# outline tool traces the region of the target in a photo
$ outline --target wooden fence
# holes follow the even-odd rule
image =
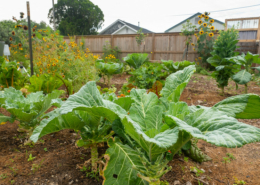
[[[186,47],[185,43],[187,38],[184,36],[180,36],[180,33],[153,33],[148,35],[145,39],[145,45],[138,46],[135,38],[136,34],[113,35],[77,36],[72,37],[72,41],[74,41],[79,44],[83,38],[84,42],[85,40],[85,45],[92,53],[102,55],[103,51],[102,50],[104,45],[109,44],[113,47],[118,47],[121,51],[120,58],[124,57],[130,53],[139,53],[143,52],[148,53],[151,61],[168,60],[179,61],[183,60],[183,54]],[[249,51],[253,53],[258,53],[258,47],[254,41],[253,45],[245,44],[249,47],[239,49],[240,52],[244,52]],[[191,46],[189,47],[188,60],[193,62],[198,55],[196,51],[193,51],[193,47]],[[67,37],[63,37],[66,42],[70,42],[71,38]],[[192,42],[196,43],[196,37],[192,35]],[[243,43],[239,43],[239,45],[243,45]]]

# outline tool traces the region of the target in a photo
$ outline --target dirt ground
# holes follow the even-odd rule
[[[90,158],[90,149],[79,148],[75,146],[75,142],[78,136],[71,130],[64,130],[57,133],[48,135],[43,137],[38,144],[27,146],[22,146],[25,134],[17,132],[17,123],[12,124],[7,124],[0,126],[0,185],[14,184],[25,185],[102,185],[102,178],[97,179],[86,177],[86,172],[82,172],[78,167]],[[231,185],[235,184],[235,179],[242,180],[249,185],[260,185],[260,143],[255,143],[247,145],[241,148],[229,149],[220,147],[216,147],[203,141],[199,141],[198,147],[212,158],[212,161],[201,163],[197,163],[187,158],[182,154],[175,156],[173,160],[168,164],[172,166],[171,171],[164,175],[161,179],[166,180],[172,185],[197,185],[199,180],[201,184],[218,185]],[[181,101],[185,101],[190,105],[198,105],[211,106],[223,99],[238,94],[242,94],[244,90],[244,86],[240,86],[237,92],[234,82],[230,82],[229,86],[225,90],[225,95],[221,96],[215,82],[211,77],[195,74],[192,78],[181,96]],[[111,81],[119,91],[125,81],[130,75],[117,75]],[[253,82],[250,82],[248,92],[260,95],[260,87]],[[260,121],[256,119],[254,120],[240,120],[240,121],[260,128]],[[232,153],[235,159],[225,164],[223,157],[227,157],[227,153]],[[206,172],[199,174],[190,171],[191,167],[196,167]],[[99,153],[102,154],[106,151],[106,146],[99,148]],[[8,113],[2,108],[0,112],[8,116]],[[34,158],[32,161],[28,161],[30,153]],[[102,88],[107,86],[99,82],[99,84]]]

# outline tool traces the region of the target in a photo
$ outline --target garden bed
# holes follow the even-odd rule
[[[71,130],[64,130],[54,134],[47,135],[40,139],[39,144],[23,147],[19,147],[24,141],[23,133],[17,132],[17,122],[13,124],[6,124],[0,127],[0,184],[54,184],[70,184],[81,185],[102,184],[102,178],[99,176],[99,181],[94,178],[86,177],[86,172],[80,171],[80,167],[90,158],[90,149],[79,148],[75,146],[75,142],[78,136]],[[212,145],[200,140],[198,145],[201,150],[212,158],[212,161],[206,162],[201,164],[194,162],[190,159],[184,159],[184,154],[176,155],[174,159],[168,164],[172,166],[172,170],[162,177],[161,180],[166,180],[171,184],[177,184],[185,184],[189,181],[193,184],[198,184],[198,179],[202,182],[204,181],[210,184],[227,184],[234,185],[234,178],[242,180],[251,185],[258,185],[260,176],[259,172],[260,160],[260,143],[249,144],[241,148],[233,149],[229,149]],[[237,92],[235,83],[231,82],[225,91],[225,95],[221,96],[215,81],[211,77],[195,74],[192,77],[181,97],[181,101],[185,101],[190,105],[198,105],[211,106],[220,101],[228,97],[238,94],[242,94],[244,90],[244,86],[240,86]],[[111,81],[119,91],[129,75],[115,75]],[[248,93],[260,94],[260,87],[251,81],[248,86]],[[260,120],[240,120],[240,121],[260,128]],[[223,163],[227,153],[233,154],[236,159],[227,164]],[[190,167],[196,167],[205,171],[197,177],[196,174],[190,171]],[[103,154],[108,147],[104,146],[99,148],[99,153]],[[36,158],[28,162],[29,154]],[[101,83],[97,83],[103,88],[108,86]],[[6,114],[5,110],[1,109],[1,113]]]

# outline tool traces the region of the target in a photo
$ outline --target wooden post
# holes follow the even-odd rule
[[[155,42],[155,35],[156,34],[152,33],[152,52],[151,50],[152,54],[152,58],[151,56],[152,60],[154,60],[154,56]]]
[[[55,13],[54,4],[54,0],[52,0],[53,10],[53,22],[54,26],[53,24],[54,28],[54,31],[56,31],[55,17]]]
[[[31,31],[30,16],[30,6],[28,0],[27,2],[27,10],[28,26],[28,30],[29,34],[28,32],[29,42],[29,46],[30,56],[30,60],[31,76],[35,75],[34,74],[33,67],[33,59],[32,46]]]
[[[114,38],[112,34],[111,37],[111,48],[114,48]]]
[[[227,19],[225,19],[225,29],[224,29],[226,32],[227,28]]]
[[[77,45],[77,36],[75,35],[74,37],[74,41]]]
[[[259,21],[257,33],[257,37],[256,40],[259,41],[260,39],[260,18],[259,16]]]

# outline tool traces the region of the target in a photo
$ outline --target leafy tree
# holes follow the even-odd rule
[[[4,41],[6,44],[10,44],[10,40],[9,39],[11,35],[11,33],[13,30],[15,26],[15,23],[13,21],[9,20],[3,20],[5,21],[1,21],[0,24],[0,41]]]
[[[52,7],[49,11],[48,18],[50,19],[50,23],[54,23],[59,26],[58,27],[59,30],[62,35],[93,35],[97,34],[97,30],[101,27],[104,21],[104,15],[102,11],[98,6],[93,4],[91,1],[87,0],[80,0],[82,1],[74,0],[59,0],[57,4],[54,5],[55,13],[55,20],[54,20],[53,15],[53,9]]]

